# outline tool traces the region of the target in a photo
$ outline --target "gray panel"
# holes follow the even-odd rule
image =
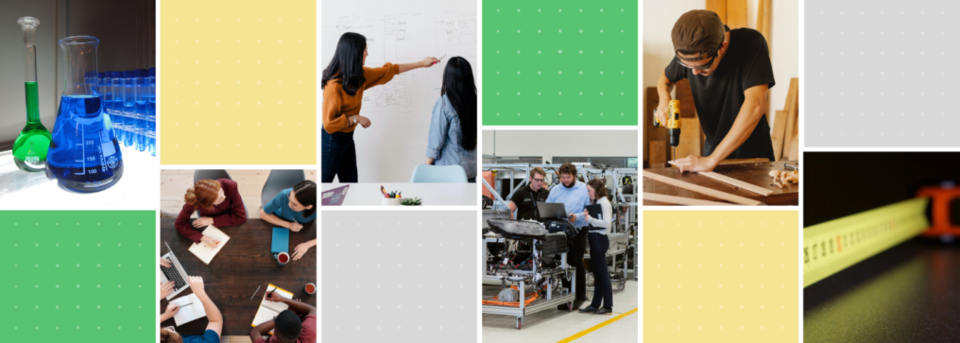
[[[367,342],[390,341],[419,342],[475,342],[477,337],[478,281],[477,258],[479,233],[476,228],[477,216],[475,211],[402,212],[398,211],[324,211],[322,215],[322,266],[322,342]]]
[[[915,1],[844,1],[810,0],[805,5],[805,80],[801,79],[805,92],[802,103],[805,119],[804,136],[807,147],[951,147],[960,146],[956,130],[960,124],[960,114],[953,105],[960,94],[954,80],[960,73],[952,67],[960,50],[956,42],[960,37],[956,18],[960,11],[960,2],[923,0]]]

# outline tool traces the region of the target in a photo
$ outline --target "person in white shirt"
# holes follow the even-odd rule
[[[595,213],[591,215],[588,210],[584,210],[583,214],[589,226],[590,231],[588,237],[590,249],[590,262],[595,281],[594,293],[591,305],[584,309],[579,310],[580,313],[607,314],[612,313],[612,287],[605,256],[609,248],[608,234],[612,224],[612,207],[608,197],[607,189],[601,179],[593,179],[586,183],[591,205],[600,205],[602,213]]]

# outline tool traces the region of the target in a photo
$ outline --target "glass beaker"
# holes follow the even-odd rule
[[[48,177],[57,179],[60,187],[67,190],[85,193],[102,191],[116,184],[121,178],[124,168],[119,144],[115,136],[110,119],[104,112],[97,83],[86,82],[85,76],[87,72],[97,73],[97,47],[100,40],[91,36],[73,36],[60,40],[59,44],[62,51],[64,72],[64,86],[59,109],[53,131],[53,141],[48,152],[46,173]]]
[[[52,138],[50,133],[43,125],[39,117],[39,107],[35,41],[36,29],[40,22],[37,18],[30,17],[22,17],[18,21],[24,34],[25,54],[25,94],[27,122],[15,141],[12,149],[15,163],[22,171],[37,172],[44,170],[49,146]]]

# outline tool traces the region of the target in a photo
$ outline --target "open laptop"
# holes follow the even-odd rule
[[[565,205],[562,203],[550,203],[546,202],[538,201],[537,206],[538,213],[541,219],[546,219],[550,218],[555,219],[563,219],[567,218],[567,213],[565,209]]]
[[[161,272],[161,279],[162,285],[172,280],[174,283],[174,290],[167,296],[167,300],[172,300],[177,295],[188,288],[189,288],[189,284],[187,281],[188,275],[183,268],[176,257],[173,253],[168,244],[164,242],[167,247],[169,252],[160,258],[165,258],[170,260],[172,264],[171,268],[160,266]]]
[[[321,197],[322,197],[321,206],[341,206],[349,189],[349,185],[345,185],[334,189],[322,192]]]

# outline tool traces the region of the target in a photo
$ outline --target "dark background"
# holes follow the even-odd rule
[[[804,287],[804,342],[960,342],[960,239],[947,243],[918,236],[875,255],[805,288]],[[877,153],[805,153],[801,172],[804,186],[804,228],[824,222],[913,198],[918,188],[951,180],[960,184],[960,153],[881,152]]]
[[[803,226],[808,227],[824,222],[887,205],[914,197],[918,188],[927,185],[937,185],[946,180],[953,180],[960,188],[960,153],[885,152],[835,153],[809,153],[805,153],[801,169],[804,203]]]

